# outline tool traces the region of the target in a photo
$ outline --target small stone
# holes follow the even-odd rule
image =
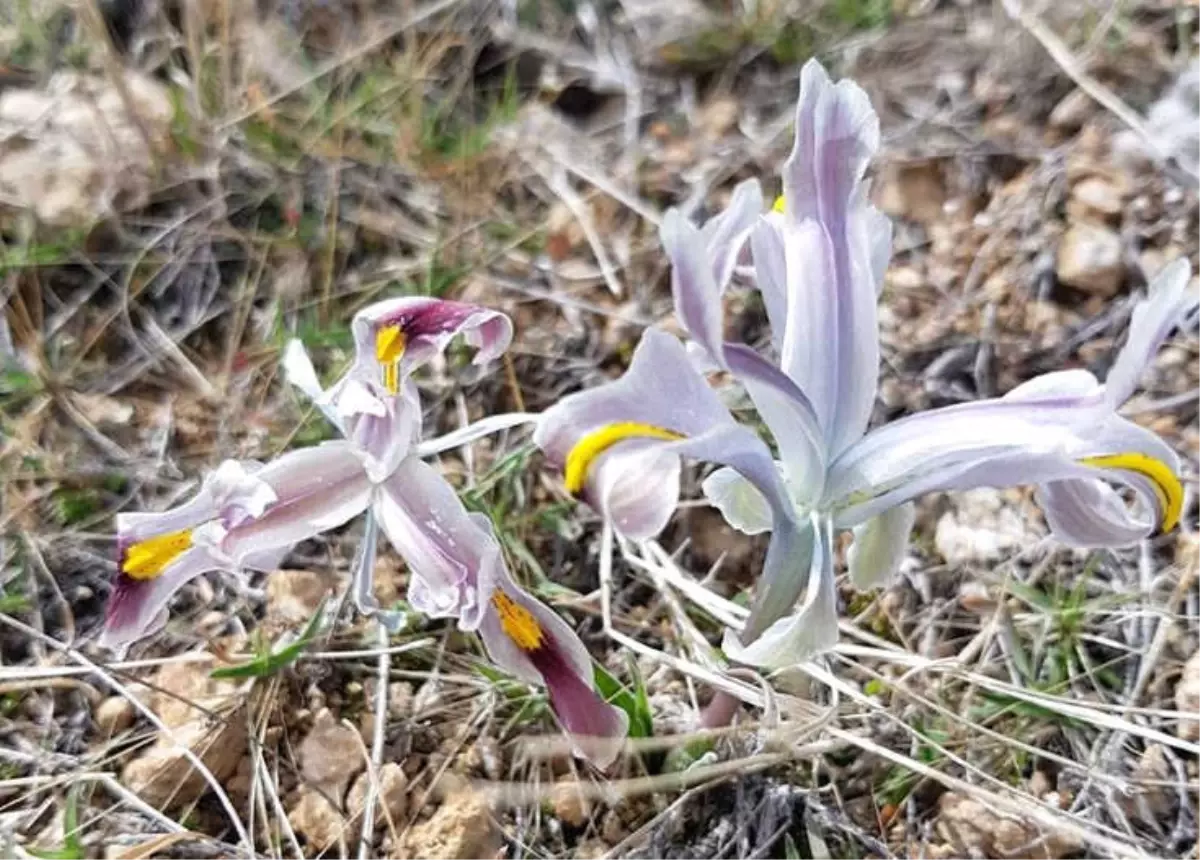
[[[483,796],[468,789],[447,797],[434,815],[427,821],[412,827],[404,838],[401,849],[404,856],[432,860],[465,860],[495,856],[502,846],[500,834]]]
[[[1041,770],[1035,770],[1031,776],[1028,783],[1028,790],[1031,795],[1038,798],[1043,798],[1053,791],[1054,787],[1053,781],[1045,771]]]
[[[387,707],[388,717],[393,720],[404,720],[411,714],[413,701],[413,689],[411,684],[407,682],[394,682],[388,685],[388,694]]]
[[[342,798],[350,780],[365,767],[362,742],[356,730],[338,721],[328,709],[324,708],[315,715],[312,728],[299,746],[302,775],[306,781],[332,797]]]
[[[1063,98],[1052,110],[1048,119],[1050,125],[1064,131],[1072,131],[1081,127],[1093,113],[1095,109],[1095,102],[1082,90],[1076,89]]]
[[[966,580],[960,585],[958,598],[960,605],[967,611],[980,616],[990,615],[996,609],[997,603],[986,584],[975,580]]]
[[[122,696],[113,696],[103,700],[96,709],[94,716],[94,720],[100,733],[106,737],[112,737],[127,729],[132,725],[136,715],[136,710],[132,702]]]
[[[180,747],[186,748],[196,755],[217,781],[223,783],[233,775],[247,751],[246,714],[241,710],[232,710],[218,715],[218,720],[198,719],[172,728],[170,736],[160,735],[155,744],[140,756],[127,764],[120,775],[123,783],[150,804],[159,808],[179,807],[193,802],[210,788],[202,774],[195,769]]]
[[[884,168],[877,181],[876,205],[886,214],[896,218],[902,218],[925,224],[935,222],[942,216],[947,195],[939,162],[932,160],[924,160],[915,162],[892,164]]]
[[[305,785],[301,790],[299,802],[288,812],[288,821],[296,832],[304,837],[315,851],[322,852],[336,844],[346,828],[346,822],[335,806],[321,793]]]
[[[311,619],[330,589],[325,580],[316,572],[304,570],[279,570],[269,576],[266,583],[267,613],[271,618],[288,623],[306,623]]]
[[[736,124],[740,110],[738,101],[731,96],[719,96],[711,100],[700,110],[698,118],[698,126],[703,133],[712,138],[720,138],[733,129]]]
[[[617,809],[611,809],[604,816],[601,827],[601,837],[611,845],[617,845],[625,838],[628,832],[625,824]]]
[[[1175,792],[1161,785],[1143,785],[1134,788],[1130,794],[1122,798],[1122,804],[1127,814],[1135,815],[1151,826],[1158,824],[1166,825],[1176,812],[1177,798]],[[1163,745],[1155,743],[1148,746],[1142,755],[1133,773],[1133,782],[1148,783],[1172,781],[1174,775]]]
[[[954,792],[948,792],[939,799],[939,814],[936,827],[939,835],[954,846],[957,856],[999,858],[1006,860],[1013,858],[1036,858],[1040,860],[1053,860],[1076,855],[1083,850],[1083,843],[1075,837],[1057,832],[1046,831],[1032,822],[1000,814],[980,801]]]
[[[1115,295],[1123,283],[1125,272],[1120,237],[1110,229],[1083,222],[1073,224],[1062,237],[1058,249],[1056,261],[1056,273],[1059,281],[1068,286],[1093,294],[1106,297]]]
[[[570,783],[559,783],[551,793],[551,802],[554,813],[560,820],[569,825],[576,828],[584,826],[589,819],[591,812],[591,803],[582,793],[577,785]]]
[[[1191,742],[1200,741],[1200,651],[1196,651],[1184,665],[1181,677],[1175,690],[1175,702],[1179,717],[1176,731],[1180,739]]]
[[[1124,206],[1122,194],[1115,184],[1100,176],[1089,176],[1076,183],[1071,192],[1067,205],[1067,215],[1069,221],[1093,221],[1102,224],[1120,219]]]
[[[169,729],[199,720],[205,720],[208,713],[216,710],[234,699],[237,693],[237,685],[233,682],[214,679],[210,675],[214,662],[206,660],[189,661],[169,663],[162,666],[155,675],[153,687],[154,691],[150,704],[153,711]]]
[[[994,561],[1026,545],[1037,535],[1020,512],[1010,505],[999,491],[983,488],[955,494],[952,498],[953,509],[944,513],[937,523],[934,538],[935,548],[949,564],[955,565]]]
[[[378,775],[379,786],[376,802],[376,816],[374,820],[376,829],[385,826],[389,818],[395,825],[404,815],[407,808],[407,798],[408,780],[401,766],[394,762],[387,762],[380,767]],[[353,819],[359,821],[365,810],[366,799],[370,786],[370,774],[365,772],[357,778],[347,798],[347,809]]]

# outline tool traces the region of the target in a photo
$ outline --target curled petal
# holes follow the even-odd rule
[[[834,646],[838,638],[837,617],[837,603],[832,554],[832,531],[826,522],[799,532],[793,553],[811,568],[803,581],[807,587],[800,590],[805,594],[803,603],[793,611],[795,599],[799,591],[788,600],[782,589],[778,592],[784,599],[758,600],[763,591],[756,595],[756,604],[740,637],[727,630],[721,647],[730,658],[739,662],[767,669],[780,669],[797,664]]]
[[[771,527],[771,509],[765,498],[753,485],[733,469],[723,467],[710,474],[702,484],[702,490],[711,504],[717,508],[730,525],[748,535],[753,535],[768,531]]]
[[[469,345],[477,349],[475,364],[485,364],[504,352],[512,340],[512,322],[505,314],[472,304],[421,297],[401,297],[372,304],[355,315],[352,326],[356,347],[356,367],[370,378],[382,382],[391,390],[396,389],[402,377],[442,352],[456,335],[462,334]]]
[[[543,414],[534,435],[534,442],[545,451],[549,462],[566,468],[568,489],[582,493],[619,524],[627,508],[638,510],[629,518],[641,524],[665,523],[678,501],[661,489],[662,482],[671,481],[671,495],[675,493],[673,458],[686,457],[732,466],[754,483],[770,501],[775,518],[791,518],[791,504],[767,447],[750,430],[737,424],[714,392],[689,363],[685,350],[673,336],[649,328],[642,337],[627,373],[617,381],[566,398]],[[607,476],[617,469],[634,481],[637,473],[628,466],[630,456],[643,466],[651,463],[656,467],[642,477],[640,489]],[[615,495],[613,487],[628,487],[627,494]],[[636,533],[643,538],[649,529],[639,528]],[[657,452],[659,459],[649,459],[651,450]]]
[[[864,590],[885,586],[892,580],[905,556],[915,518],[914,504],[906,503],[890,509],[854,528],[854,538],[848,554],[848,564],[851,580],[856,588]]]
[[[328,530],[344,524],[367,509],[371,494],[371,484],[360,458],[352,445],[339,441],[290,452],[265,465],[257,474],[275,492],[277,499],[261,516],[228,530],[217,544],[220,553],[239,569],[272,550],[281,550]]]
[[[1111,498],[1080,487],[1050,489],[1050,498],[1107,500],[1088,532],[1087,545],[1117,546],[1129,542],[1134,516],[1141,524],[1141,537],[1158,526],[1167,531],[1177,522],[1184,497],[1178,477],[1178,457],[1157,435],[1111,413],[1100,389],[1081,394],[1058,396],[1045,395],[1034,399],[1005,398],[958,405],[911,416],[871,432],[834,464],[827,493],[839,527],[855,526],[898,504],[932,491],[988,486],[1000,488],[1025,484],[1044,485],[1065,481],[1101,479],[1126,485],[1136,493],[1136,508],[1144,513],[1114,519],[1109,508]],[[1067,507],[1051,513],[1052,518],[1062,512],[1060,537],[1066,540],[1082,532],[1066,523]]]
[[[503,568],[479,627],[479,632],[490,657],[495,664],[522,680],[546,687],[552,708],[571,740],[576,754],[605,770],[615,761],[625,743],[629,719],[623,711],[605,702],[594,687],[592,662],[585,647],[570,626],[555,613],[515,585]]]
[[[763,196],[757,179],[748,179],[736,186],[726,209],[703,225],[701,232],[712,266],[713,277],[722,293],[727,287],[750,232],[763,210]]]
[[[1166,266],[1149,285],[1147,296],[1139,302],[1133,311],[1127,340],[1108,375],[1105,388],[1109,402],[1115,409],[1128,400],[1137,386],[1138,380],[1172,329],[1183,322],[1195,312],[1200,296],[1190,284],[1191,276],[1190,265],[1186,259],[1180,259]]]
[[[496,577],[503,568],[502,551],[486,516],[468,513],[453,488],[435,468],[415,458],[408,458],[382,486],[373,509],[389,541],[410,568],[409,601],[418,611],[431,617],[455,617],[464,630],[476,629]]]
[[[1052,533],[1057,539],[1069,545],[1084,548],[1092,548],[1131,544],[1141,539],[1153,531],[1155,519],[1136,515],[1126,504],[1117,491],[1098,479],[1080,479],[1063,481],[1050,481],[1038,487],[1036,497]]]

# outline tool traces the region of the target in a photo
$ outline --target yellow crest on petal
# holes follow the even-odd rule
[[[1184,499],[1184,489],[1178,477],[1167,464],[1158,459],[1139,452],[1126,452],[1082,458],[1079,463],[1104,469],[1113,469],[1137,473],[1149,480],[1156,496],[1161,514],[1160,528],[1162,532],[1169,532],[1177,525],[1181,517]]]
[[[636,422],[615,422],[584,434],[575,444],[567,455],[564,471],[564,483],[569,493],[578,494],[584,488],[590,468],[596,458],[617,443],[630,439],[641,438],[675,441],[685,438],[683,434],[653,425]]]
[[[501,591],[496,591],[490,599],[497,612],[503,631],[518,648],[527,652],[537,650],[544,642],[545,634],[533,613],[513,600],[509,595]]]
[[[136,580],[149,580],[161,575],[167,567],[192,546],[192,531],[187,529],[148,538],[132,545],[127,549],[121,563],[121,572]]]
[[[390,394],[397,394],[399,386],[399,362],[406,348],[406,337],[399,323],[380,327],[376,334],[375,343],[376,358],[383,367],[383,385]]]

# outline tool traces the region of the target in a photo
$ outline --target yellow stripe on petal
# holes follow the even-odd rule
[[[1184,489],[1178,477],[1167,464],[1158,459],[1142,453],[1134,452],[1095,456],[1081,459],[1080,463],[1098,468],[1124,470],[1142,475],[1150,481],[1156,496],[1161,514],[1161,531],[1168,532],[1178,524],[1181,516],[1184,498]]]
[[[406,337],[399,323],[381,327],[376,333],[375,346],[376,358],[383,367],[383,385],[390,394],[397,394],[399,386],[399,362],[406,348]]]
[[[781,194],[776,198],[772,207],[772,211],[782,214],[785,212],[785,197]]]
[[[578,494],[584,488],[589,470],[595,459],[615,444],[625,440],[642,438],[675,441],[685,438],[682,434],[653,425],[636,422],[616,422],[589,432],[582,436],[567,455],[564,471],[564,483],[569,493]]]
[[[121,564],[121,571],[133,579],[142,580],[152,579],[162,574],[164,570],[182,554],[192,546],[192,531],[187,529],[148,538],[134,544],[127,549]]]
[[[497,591],[492,596],[491,601],[499,616],[502,630],[517,647],[526,652],[536,651],[544,642],[545,634],[533,613],[513,600],[510,596],[501,591]]]

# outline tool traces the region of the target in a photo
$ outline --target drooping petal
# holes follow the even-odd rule
[[[728,657],[739,662],[767,669],[780,669],[797,664],[834,646],[838,638],[837,617],[837,598],[834,577],[832,549],[832,532],[827,521],[799,532],[796,553],[810,569],[805,579],[804,602],[793,612],[795,598],[786,603],[757,603],[740,638],[727,630],[722,647]]]
[[[1200,296],[1195,289],[1190,287],[1191,272],[1187,259],[1180,259],[1166,266],[1149,285],[1147,296],[1139,302],[1133,311],[1127,339],[1107,377],[1105,386],[1108,399],[1114,409],[1124,403],[1132,394],[1144,369],[1149,365],[1170,331],[1195,312]]]
[[[408,599],[415,609],[431,617],[455,617],[464,630],[476,629],[495,579],[503,568],[502,551],[486,516],[468,513],[454,490],[437,469],[415,458],[407,458],[381,487],[373,509],[389,541],[406,562],[410,572]]]
[[[770,502],[776,518],[790,518],[792,506],[767,448],[750,430],[737,424],[708,384],[690,365],[684,348],[673,336],[648,328],[635,352],[628,372],[619,380],[567,397],[543,414],[533,438],[552,464],[565,468],[568,490],[583,494],[618,523],[624,515],[622,502],[641,511],[634,519],[639,523],[664,523],[678,500],[650,486],[650,477],[660,484],[674,467],[667,458],[688,457],[730,466],[752,481]],[[619,466],[623,454],[635,454],[644,465],[649,450],[659,452],[658,469],[647,475]],[[623,483],[605,474],[618,469],[628,480]],[[625,536],[647,537],[645,527]],[[651,493],[656,510],[651,517],[647,511]]]
[[[771,527],[772,521],[770,506],[757,488],[733,469],[724,466],[708,476],[702,484],[702,491],[711,504],[718,509],[730,525],[748,535],[753,535],[768,531]]]
[[[1027,400],[1005,398],[959,405],[912,416],[876,430],[846,452],[833,468],[828,492],[838,527],[855,526],[897,505],[929,492],[987,486],[1000,488],[1027,484],[1042,485],[1063,481],[1104,479],[1134,490],[1138,512],[1116,521],[1108,515],[1095,519],[1088,544],[1114,546],[1127,543],[1134,518],[1141,523],[1141,537],[1150,533],[1156,525],[1166,531],[1177,523],[1183,500],[1176,454],[1153,433],[1110,412],[1102,390],[1081,395]],[[1058,537],[1069,542],[1078,529],[1066,525]],[[1072,497],[1100,497],[1077,488]],[[1103,536],[1098,533],[1107,520],[1114,527]]]
[[[848,553],[848,564],[851,580],[857,589],[864,590],[885,586],[892,580],[905,556],[915,518],[915,508],[910,502],[892,508],[854,528],[853,542]]]
[[[552,708],[572,742],[576,754],[589,760],[599,768],[605,769],[615,761],[623,746],[628,729],[628,717],[623,711],[605,702],[594,687],[592,662],[584,645],[568,624],[555,613],[514,584],[506,571],[502,569],[479,627],[479,632],[492,662],[524,681],[546,686]]]
[[[678,500],[660,491],[669,458],[688,458],[729,466],[748,480],[761,494],[771,511],[771,538],[751,617],[742,641],[747,642],[792,608],[808,582],[809,570],[807,524],[798,523],[791,498],[767,447],[749,428],[738,425],[703,378],[691,367],[685,350],[674,337],[650,328],[645,332],[626,374],[619,380],[566,398],[544,414],[533,438],[552,463],[564,467],[566,487],[606,513],[627,537],[646,537],[666,521]],[[661,454],[660,471],[645,469],[650,450]],[[628,468],[627,455],[638,457],[644,468]],[[620,469],[620,478],[610,478],[610,471]],[[633,519],[637,528],[631,534],[627,524]]]
[[[1081,548],[1095,548],[1135,543],[1154,530],[1155,517],[1139,516],[1129,508],[1116,490],[1098,479],[1081,479],[1048,482],[1038,487],[1036,498],[1053,535],[1062,542]]]
[[[367,509],[371,493],[371,483],[359,455],[350,443],[338,441],[292,451],[263,466],[255,476],[269,485],[276,495],[276,501],[259,516],[228,530],[218,544],[219,552],[230,560],[235,567],[245,566],[268,551],[291,547],[303,540],[344,524]]]
[[[365,371],[368,377],[383,384],[390,391],[397,390],[403,377],[441,352],[455,336],[462,334],[468,344],[478,349],[473,362],[483,365],[505,352],[511,340],[513,330],[511,320],[503,313],[472,304],[422,297],[401,297],[375,303],[357,313],[352,324],[356,347],[356,367]]]
[[[782,339],[782,368],[811,399],[823,429],[829,457],[835,457],[863,433],[869,420],[877,387],[879,355],[876,301],[884,255],[883,242],[891,239],[884,219],[870,207],[861,184],[866,165],[879,145],[879,122],[863,90],[847,79],[834,85],[818,62],[810,61],[802,70],[794,148],[782,171],[785,197],[783,239],[788,302],[788,323]],[[778,271],[778,260],[767,260],[763,264]]]
[[[114,581],[106,607],[104,626],[97,643],[121,655],[129,645],[156,632],[164,626],[168,618],[167,605],[176,592],[188,582],[205,572],[228,569],[226,561],[214,556],[206,546],[192,546],[178,555],[164,567],[162,571],[151,578],[140,579],[119,571]]]

